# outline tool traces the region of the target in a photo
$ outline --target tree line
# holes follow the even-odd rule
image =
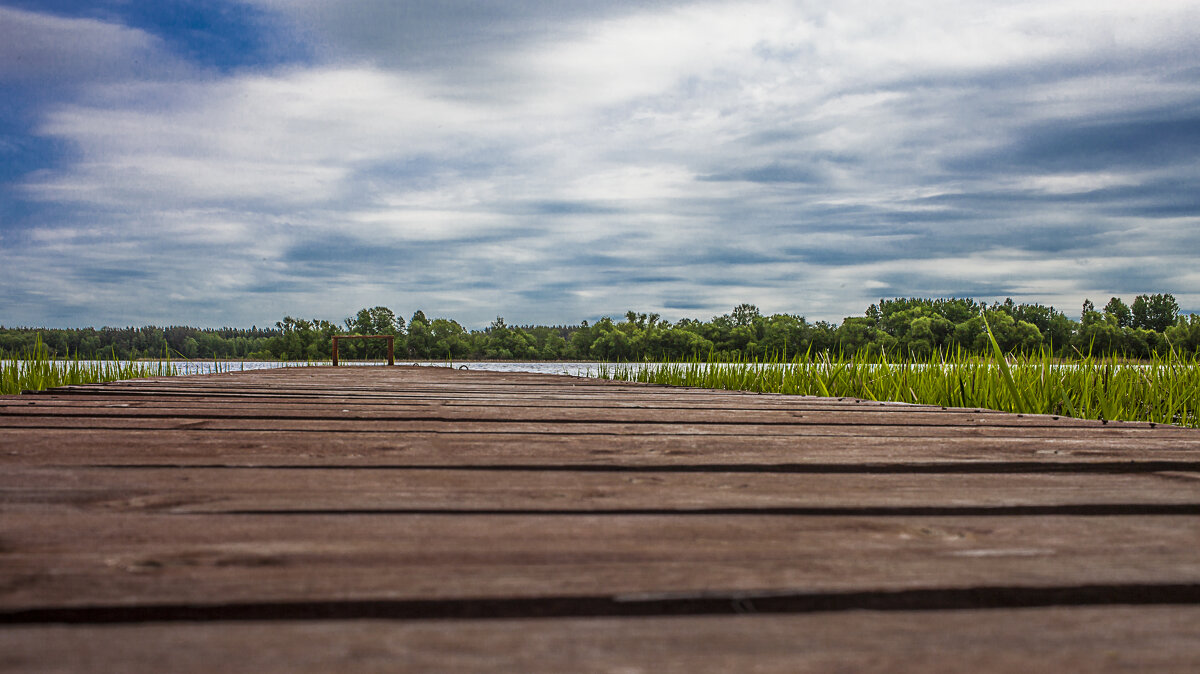
[[[1086,353],[1142,358],[1169,352],[1200,353],[1200,315],[1182,315],[1172,294],[1139,295],[1129,304],[1114,296],[1099,310],[1087,299],[1077,321],[1051,306],[1016,303],[1010,299],[988,305],[968,298],[883,298],[859,316],[846,317],[839,325],[791,314],[763,315],[755,305],[741,304],[729,313],[704,321],[687,317],[671,323],[655,313],[626,312],[623,317],[559,326],[509,325],[500,317],[482,330],[468,330],[452,318],[430,318],[419,309],[407,320],[386,307],[363,308],[340,324],[321,319],[284,318],[271,327],[204,329],[180,326],[165,327],[57,329],[0,327],[0,353],[17,354],[31,350],[38,336],[52,356],[91,358],[156,358],[278,360],[329,360],[332,336],[336,334],[393,334],[397,356],[410,359],[557,360],[682,360],[696,357],[722,359],[788,359],[808,353],[868,351],[921,358],[953,350],[983,353],[989,349],[988,326],[1005,352],[1046,353],[1062,357]],[[341,358],[382,358],[384,344],[350,341],[339,348]]]

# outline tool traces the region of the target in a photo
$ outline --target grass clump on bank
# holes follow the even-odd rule
[[[1088,419],[1142,421],[1200,427],[1200,358],[1169,353],[1138,364],[1124,363],[1115,356],[1054,359],[1047,354],[1003,357],[998,348],[992,358],[982,358],[959,351],[949,354],[937,354],[925,360],[897,359],[884,355],[862,352],[852,357],[826,354],[800,356],[786,363],[749,359],[737,362],[713,362],[697,359],[687,362],[640,365],[605,364],[598,368],[600,378],[681,386],[888,401],[967,408],[982,408],[1019,413],[1060,415]]]
[[[176,375],[175,368],[169,360],[154,362],[112,361],[83,361],[76,357],[63,360],[52,360],[39,338],[35,343],[33,349],[20,354],[0,356],[0,394],[8,395],[60,386],[85,384],[128,379]]]

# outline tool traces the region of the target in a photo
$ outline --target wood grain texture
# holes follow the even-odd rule
[[[633,593],[783,592],[796,593],[988,587],[1108,585],[1200,584],[1200,516],[930,516],[594,515],[296,515],[218,516],[38,511],[10,509],[1,542],[7,550],[1,608],[166,603],[347,601],[383,596],[393,600],[627,595]]]
[[[401,367],[389,368],[305,368],[119,382],[0,398],[0,671],[9,671],[714,671],[1023,671],[1033,669],[1196,671],[1200,643],[1200,432],[1181,428],[863,401],[672,388],[560,376]]]
[[[1088,508],[1130,511],[1161,505],[1191,505],[1200,511],[1200,472],[1102,473],[1048,473],[916,474],[909,472],[852,474],[838,473],[624,472],[618,475],[598,471],[523,469],[501,471],[445,468],[328,468],[136,467],[11,467],[0,475],[0,502],[9,507],[51,505],[109,512],[126,508],[164,513],[319,512],[526,511],[577,513],[600,511],[702,512],[715,509],[805,511],[820,515],[823,509],[846,512],[895,510],[897,514],[935,510],[987,513],[989,509],[1031,509],[1051,515],[1056,508],[1082,513]]]
[[[653,674],[660,672],[921,672],[1159,672],[1187,674],[1200,670],[1200,609],[1193,607],[1068,608],[929,612],[856,612],[801,615],[650,618],[534,619],[524,620],[271,622],[81,626],[8,626],[0,632],[0,671],[39,673],[64,672],[247,672],[293,674],[340,672],[623,672]]]

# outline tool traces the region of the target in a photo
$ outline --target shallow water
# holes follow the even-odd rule
[[[478,361],[456,361],[452,363],[444,361],[409,361],[397,360],[397,365],[413,365],[431,367],[453,367],[457,369],[502,372],[528,372],[544,374],[564,374],[578,376],[596,376],[598,364],[593,362],[500,362]],[[171,361],[178,375],[209,374],[219,372],[247,371],[285,367],[327,366],[332,365],[330,361],[319,362],[297,361],[282,362],[275,361]],[[342,361],[339,366],[354,367],[386,366],[386,361]]]

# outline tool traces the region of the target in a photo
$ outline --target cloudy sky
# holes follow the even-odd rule
[[[764,310],[832,320],[859,313],[882,296],[960,296],[1050,303],[1077,317],[1082,299],[1172,291],[1185,311],[1200,311],[1200,9],[1196,0],[858,1],[733,2],[496,0],[0,0],[0,324],[64,326],[164,324],[262,326],[288,315],[341,320],[363,306],[385,305],[406,316],[417,308],[479,327],[501,314],[511,323],[568,323],[631,309],[704,319],[750,301]]]

